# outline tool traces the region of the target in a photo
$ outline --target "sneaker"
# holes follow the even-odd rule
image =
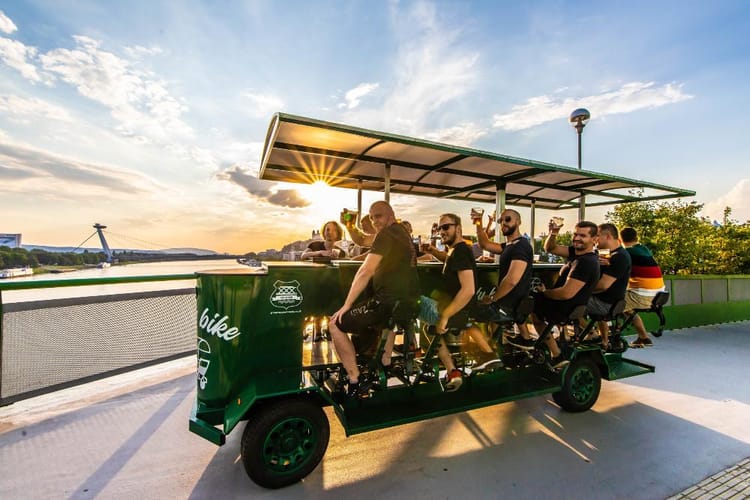
[[[471,367],[473,371],[478,371],[483,370],[492,365],[502,363],[498,356],[496,352],[488,352],[480,351],[473,355],[475,360],[475,364]]]
[[[459,389],[463,381],[462,377],[462,373],[458,369],[453,369],[446,377],[445,392],[453,392]]]
[[[514,346],[523,350],[533,350],[536,342],[532,339],[524,339],[520,334],[506,340],[509,344]]]
[[[637,348],[652,347],[653,345],[653,341],[648,337],[644,338],[638,337],[636,340],[630,343],[630,347],[633,348]]]
[[[564,357],[562,353],[561,354],[555,357],[550,360],[550,366],[553,370],[557,370],[567,365],[570,361]]]

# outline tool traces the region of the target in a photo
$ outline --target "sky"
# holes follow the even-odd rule
[[[706,216],[720,221],[726,205],[739,222],[750,220],[750,91],[750,3],[746,1],[529,1],[255,1],[233,2],[138,0],[119,2],[73,0],[0,1],[0,233],[22,233],[23,244],[75,246],[91,234],[95,221],[106,225],[111,247],[122,248],[203,248],[232,253],[259,251],[302,239],[345,207],[356,208],[356,191],[259,181],[256,177],[267,128],[274,113],[282,112],[574,167],[577,163],[577,135],[566,119],[575,108],[586,107],[593,115],[582,135],[584,169],[694,190]],[[446,210],[468,215],[468,204],[394,195],[391,200],[398,217],[412,221],[416,232],[426,234],[432,221]],[[602,223],[607,209],[591,209],[586,217]],[[382,198],[382,193],[364,193],[365,205]]]

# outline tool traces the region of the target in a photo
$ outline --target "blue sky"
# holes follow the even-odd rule
[[[593,115],[583,137],[583,168],[695,190],[706,215],[718,219],[727,204],[738,221],[750,220],[750,180],[748,134],[750,58],[750,3],[743,1],[689,2],[420,2],[322,1],[170,2],[166,1],[98,2],[56,1],[0,1],[0,232],[22,233],[24,244],[76,245],[91,232],[94,221],[107,224],[111,232],[134,239],[112,242],[117,246],[195,247],[231,252],[257,251],[308,236],[311,229],[357,203],[354,192],[312,190],[301,186],[247,183],[247,176],[257,173],[260,151],[272,113],[280,111],[571,166],[577,163],[576,137],[566,118],[577,107],[587,107]],[[394,196],[398,216],[414,221],[416,232],[425,232],[436,215],[445,211],[468,212],[468,205]],[[274,192],[292,188],[307,202],[284,204]],[[600,221],[605,211],[591,211],[588,217]],[[367,193],[366,204],[380,197]]]

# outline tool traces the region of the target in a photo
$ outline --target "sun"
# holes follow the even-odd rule
[[[318,181],[307,185],[300,185],[298,189],[301,195],[306,199],[311,202],[310,208],[322,216],[334,217],[338,220],[338,215],[343,208],[356,209],[357,205],[357,194],[356,190],[331,187],[323,181]]]

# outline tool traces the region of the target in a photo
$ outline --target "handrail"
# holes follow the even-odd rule
[[[7,282],[0,283],[0,292],[5,291],[21,290],[43,288],[51,288],[81,286],[95,285],[120,284],[142,282],[188,280],[195,279],[195,274],[159,275],[137,276],[86,278],[51,280]]]

